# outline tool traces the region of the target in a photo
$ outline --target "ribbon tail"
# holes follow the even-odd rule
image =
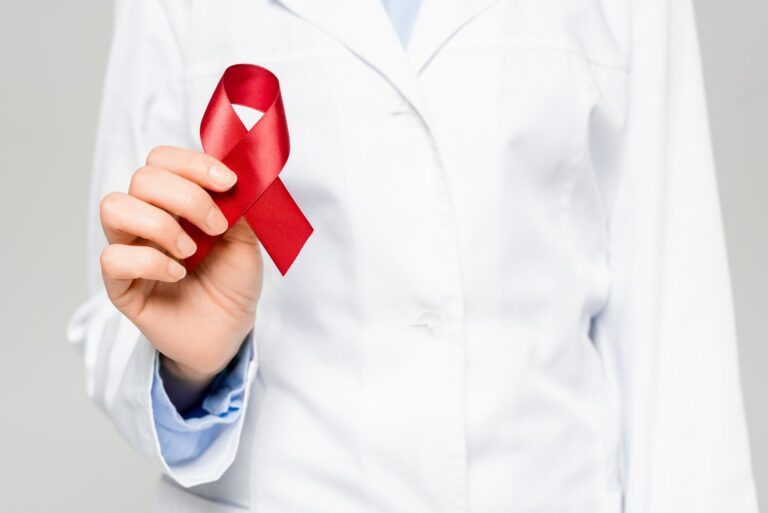
[[[244,217],[282,275],[285,275],[313,231],[312,227],[279,178],[273,182],[250,208],[245,212]]]

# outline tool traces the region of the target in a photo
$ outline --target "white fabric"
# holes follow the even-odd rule
[[[73,317],[69,337],[84,350],[90,391],[130,442],[166,472],[158,511],[254,511],[280,513],[442,512],[753,513],[756,508],[739,382],[730,287],[690,0],[424,0],[406,52],[377,0],[221,0],[120,0],[97,147],[90,221],[91,300]],[[106,191],[123,189],[152,146],[166,143],[199,148],[198,122],[223,68],[237,62],[259,63],[274,71],[281,81],[292,142],[292,155],[281,177],[316,230],[285,278],[266,260],[266,281],[253,338],[258,358],[252,363],[244,415],[197,460],[172,472],[160,457],[149,404],[153,349],[100,293],[98,255],[103,244],[96,204]]]

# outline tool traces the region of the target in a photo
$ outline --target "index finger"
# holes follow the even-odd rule
[[[237,175],[217,159],[204,153],[190,149],[170,146],[159,146],[151,150],[147,158],[147,165],[164,169],[192,181],[205,188],[217,191],[225,191],[232,187],[237,181]]]

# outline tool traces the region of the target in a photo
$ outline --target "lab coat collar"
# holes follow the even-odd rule
[[[412,63],[415,68],[417,74],[420,74],[432,59],[461,28],[483,11],[500,0],[423,0],[412,34],[408,51]]]
[[[430,126],[426,105],[418,85],[418,76],[434,56],[461,27],[483,10],[499,0],[423,0],[414,25],[408,50],[404,49],[380,0],[339,0],[329,1],[307,0],[278,0],[286,9],[334,37],[388,80],[422,117],[426,124]]]
[[[339,0],[329,1],[307,0],[277,0],[293,13],[332,36],[385,77],[418,112],[424,115],[425,107],[416,82],[416,75],[380,0]]]

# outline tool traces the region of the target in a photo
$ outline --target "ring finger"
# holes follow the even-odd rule
[[[100,207],[101,211],[102,225],[107,239],[110,244],[131,244],[137,236],[155,243],[178,258],[187,258],[196,251],[196,246],[193,240],[182,228],[176,219],[167,212],[128,194],[120,193],[111,193],[102,200]]]

